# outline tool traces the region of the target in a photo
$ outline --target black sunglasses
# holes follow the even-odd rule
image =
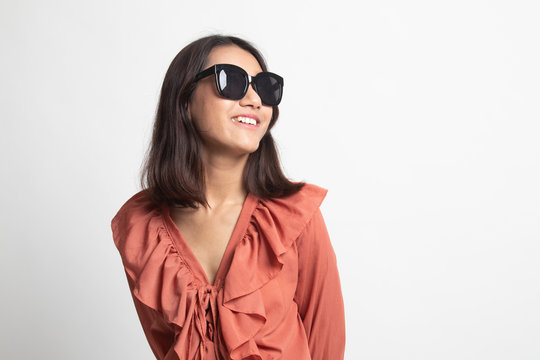
[[[269,72],[261,72],[252,78],[245,70],[237,66],[229,64],[217,64],[197,74],[194,81],[196,82],[210,75],[215,75],[215,81],[218,92],[222,97],[233,100],[238,100],[243,98],[247,92],[250,82],[254,89],[259,96],[264,105],[275,106],[279,104],[282,98],[283,86],[283,78],[276,74]]]

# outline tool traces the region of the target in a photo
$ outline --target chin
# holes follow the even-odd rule
[[[257,144],[245,144],[237,149],[242,154],[250,154],[256,151],[259,147],[259,143],[255,143]]]

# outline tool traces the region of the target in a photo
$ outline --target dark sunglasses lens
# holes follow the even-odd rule
[[[262,102],[266,105],[274,106],[279,104],[282,96],[282,85],[280,80],[275,76],[271,74],[263,73],[256,77],[256,85],[257,91],[260,97]]]
[[[245,95],[245,91],[247,86],[247,80],[245,76],[241,72],[231,69],[222,69],[218,71],[217,78],[221,94],[223,96],[228,99],[237,100],[241,99]]]

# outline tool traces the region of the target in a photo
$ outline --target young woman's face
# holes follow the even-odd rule
[[[215,76],[211,75],[199,81],[193,95],[188,108],[190,115],[202,138],[204,152],[222,155],[242,156],[254,152],[257,148],[269,125],[272,115],[272,107],[263,105],[260,98],[251,85],[243,98],[239,100],[230,100],[220,96],[215,86]],[[232,64],[243,68],[249,75],[254,76],[263,71],[253,55],[237,46],[233,45],[227,46],[218,46],[211,51],[207,59],[206,68],[216,64]],[[241,122],[237,117],[245,117],[257,120],[257,125],[248,125]]]

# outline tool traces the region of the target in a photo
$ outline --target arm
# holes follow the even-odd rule
[[[134,285],[130,277],[126,273],[134,304],[137,312],[146,337],[151,348],[154,354],[158,360],[164,359],[168,351],[173,347],[174,339],[174,329],[166,322],[161,314],[155,310],[147,306],[138,300],[133,294]]]
[[[303,321],[311,354],[313,360],[335,360],[344,358],[345,342],[345,328],[344,307],[336,259],[321,212],[318,208],[313,217],[297,240],[299,263],[298,283],[295,296],[295,300],[298,305],[300,315]]]

